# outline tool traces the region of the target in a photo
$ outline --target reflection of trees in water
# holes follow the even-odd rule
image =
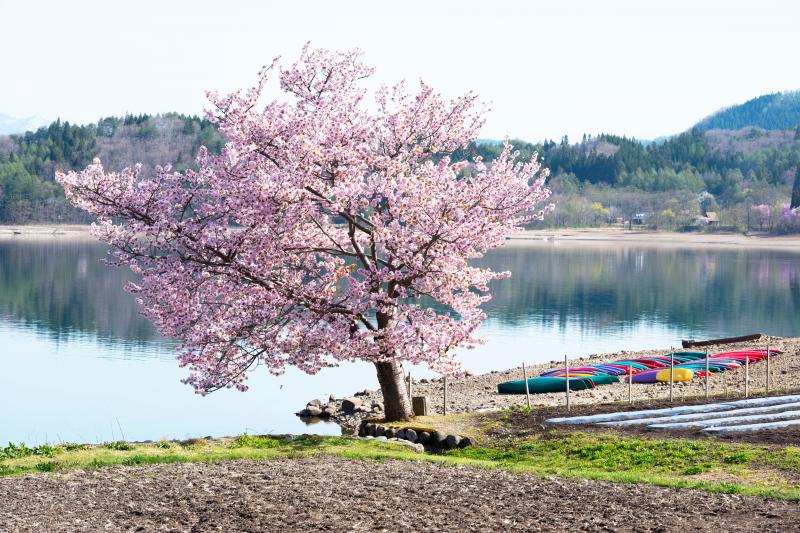
[[[800,255],[777,251],[713,250],[558,244],[525,247],[512,245],[492,252],[476,264],[513,272],[512,279],[495,282],[492,287],[493,299],[484,306],[489,316],[506,324],[521,325],[533,322],[546,326],[574,323],[586,328],[604,330],[632,326],[641,322],[660,321],[671,327],[722,332],[733,334],[763,331],[779,335],[800,335]],[[139,315],[133,297],[121,289],[131,276],[130,271],[108,267],[99,262],[105,255],[105,246],[89,240],[47,240],[0,240],[0,313],[43,328],[56,337],[74,331],[106,337],[145,342],[159,338],[151,325]]]
[[[780,251],[714,249],[710,250],[616,246],[612,247],[552,245],[524,247],[512,246],[493,251],[477,264],[499,270],[512,270],[512,278],[494,283],[492,290],[494,298],[484,306],[489,316],[507,323],[518,324],[534,321],[546,325],[576,322],[582,326],[603,329],[619,325],[629,326],[642,321],[661,321],[672,327],[741,333],[764,331],[781,335],[800,335],[800,316],[796,312],[800,304],[800,256]]]
[[[55,238],[44,240],[0,240],[0,313],[42,329],[57,337],[75,332],[95,334],[102,338],[115,338],[133,341],[148,341],[159,337],[149,322],[138,316],[139,309],[132,296],[124,292],[123,287],[132,275],[128,270],[109,267],[100,263],[106,252],[106,246],[89,240],[60,240]]]

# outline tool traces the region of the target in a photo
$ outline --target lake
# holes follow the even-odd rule
[[[32,237],[0,237],[0,443],[21,441],[30,444],[65,441],[92,442],[231,435],[241,433],[339,433],[338,425],[322,423],[307,426],[292,414],[312,399],[346,395],[365,388],[378,388],[371,365],[348,364],[310,376],[294,370],[276,378],[262,371],[250,377],[250,392],[223,390],[202,398],[180,382],[185,373],[174,360],[175,341],[162,338],[139,314],[132,297],[122,289],[131,272],[101,265],[107,247],[88,238]],[[681,339],[719,337],[761,332],[782,336],[800,335],[800,255],[786,250],[728,248],[668,247],[610,243],[528,242],[509,241],[508,245],[489,254],[479,263],[499,270],[512,270],[513,277],[493,284],[494,299],[484,306],[489,316],[480,333],[489,342],[463,355],[464,367],[475,372],[509,368],[523,362],[540,362],[620,350],[678,346]],[[413,369],[415,376],[431,375],[423,369]]]

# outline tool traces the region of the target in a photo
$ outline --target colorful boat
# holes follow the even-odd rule
[[[542,393],[565,392],[567,384],[565,378],[555,377],[540,377],[528,378],[528,386],[529,392],[535,394]],[[517,380],[498,384],[498,393],[503,394],[525,394],[525,380]],[[591,379],[579,377],[569,379],[569,388],[574,391],[594,388],[595,384]]]

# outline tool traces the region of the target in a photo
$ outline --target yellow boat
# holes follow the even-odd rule
[[[694,371],[684,368],[674,368],[673,382],[683,382],[690,381],[694,376]],[[661,382],[670,382],[670,368],[659,370],[656,375],[656,381]]]

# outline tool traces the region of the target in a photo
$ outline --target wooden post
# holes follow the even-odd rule
[[[749,398],[749,356],[750,355],[746,356],[745,365],[745,398]]]
[[[447,413],[447,400],[448,392],[447,379],[445,376],[443,379],[444,386],[443,397],[443,415],[447,416],[446,415]]]
[[[669,392],[669,402],[672,403],[673,401],[673,396],[674,374],[674,352],[671,346],[671,355],[670,353],[671,359],[670,371]]]
[[[770,364],[770,349],[769,345],[767,345],[766,368],[766,394],[769,395],[770,391],[771,365]]]
[[[568,357],[565,353],[564,361],[565,359],[565,381],[566,403],[566,408],[569,413],[570,409],[570,381],[568,359]]]
[[[705,370],[705,398],[708,399],[709,397],[709,372],[710,374],[709,367],[709,353],[706,349]]]
[[[525,392],[526,396],[527,406],[529,410],[531,409],[531,405],[529,389],[527,373],[525,365],[523,361],[522,366],[525,385]]]
[[[633,365],[629,364],[628,371],[628,400],[630,405],[631,403],[631,406],[633,402],[632,395],[632,378],[633,374],[632,370],[632,366]]]

